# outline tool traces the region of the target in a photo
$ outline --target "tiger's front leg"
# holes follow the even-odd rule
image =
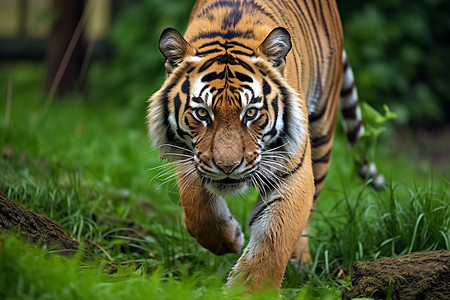
[[[212,195],[202,187],[201,181],[198,177],[191,182],[183,180],[187,174],[178,174],[180,193],[180,198],[183,209],[183,217],[185,226],[188,232],[204,247],[214,253],[219,255],[227,253],[239,253],[242,248],[244,240],[244,236],[241,230],[241,227],[237,220],[232,216],[224,199],[220,197]]]
[[[228,286],[243,285],[247,287],[249,291],[261,289],[280,288],[285,270],[294,248],[306,225],[313,204],[314,186],[310,162],[305,162],[296,172],[287,177],[278,190],[266,197],[260,196],[249,221],[250,241],[243,254],[233,268],[228,278]]]

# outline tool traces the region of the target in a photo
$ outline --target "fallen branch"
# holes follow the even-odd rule
[[[72,254],[78,249],[78,245],[77,241],[66,234],[60,225],[45,216],[40,215],[30,210],[25,209],[7,198],[1,191],[0,193],[0,231],[5,231],[11,233],[16,233],[26,240],[32,243],[44,245],[55,250],[62,250],[57,253],[66,256]]]

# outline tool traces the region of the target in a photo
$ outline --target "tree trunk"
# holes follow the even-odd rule
[[[66,251],[57,252],[59,254],[67,256],[74,253],[74,250],[78,250],[78,243],[64,232],[61,226],[47,217],[38,214],[32,211],[25,209],[8,199],[4,194],[0,192],[0,231],[4,231],[12,233],[17,233],[23,238],[32,243],[37,243],[48,246],[49,248],[59,250],[68,250]]]
[[[450,299],[450,250],[440,250],[420,253],[413,253],[399,257],[390,257],[382,258],[372,262],[362,262],[358,261],[353,264],[351,274],[353,288],[349,290],[345,290],[341,299],[345,299],[361,298],[365,297],[377,299],[415,299],[419,300],[430,299]]]
[[[58,71],[63,62],[63,58],[74,35],[75,30],[81,19],[84,5],[82,0],[54,0],[53,6],[58,15],[53,24],[48,43],[47,54],[47,74],[45,84],[45,88],[47,92],[52,92],[51,90],[56,78],[56,89],[54,92],[60,96],[73,92],[84,92],[86,82],[86,78],[82,75],[81,70],[85,52],[81,36],[78,40],[72,54],[69,49],[67,66],[63,66],[59,74]],[[57,75],[61,76],[59,79]]]

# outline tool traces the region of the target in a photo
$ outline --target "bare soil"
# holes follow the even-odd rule
[[[428,299],[440,299],[438,300],[450,299],[450,250],[440,250],[436,251],[419,252],[397,257],[385,257],[372,262],[364,262],[358,261],[353,264],[351,274],[353,288],[349,290],[345,290],[342,296],[343,300],[366,297],[377,299],[410,300],[411,299],[423,300]]]

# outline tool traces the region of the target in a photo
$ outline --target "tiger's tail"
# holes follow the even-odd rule
[[[359,137],[361,137],[364,133],[364,126],[362,121],[361,110],[358,101],[358,96],[352,69],[350,65],[345,51],[343,51],[343,69],[344,73],[340,97],[340,107],[342,115],[342,122],[344,131],[347,137],[348,144],[352,149]],[[358,173],[360,177],[366,180],[371,180],[371,186],[378,189],[385,185],[385,179],[383,175],[379,174],[375,164],[367,159],[363,163],[358,165]]]

